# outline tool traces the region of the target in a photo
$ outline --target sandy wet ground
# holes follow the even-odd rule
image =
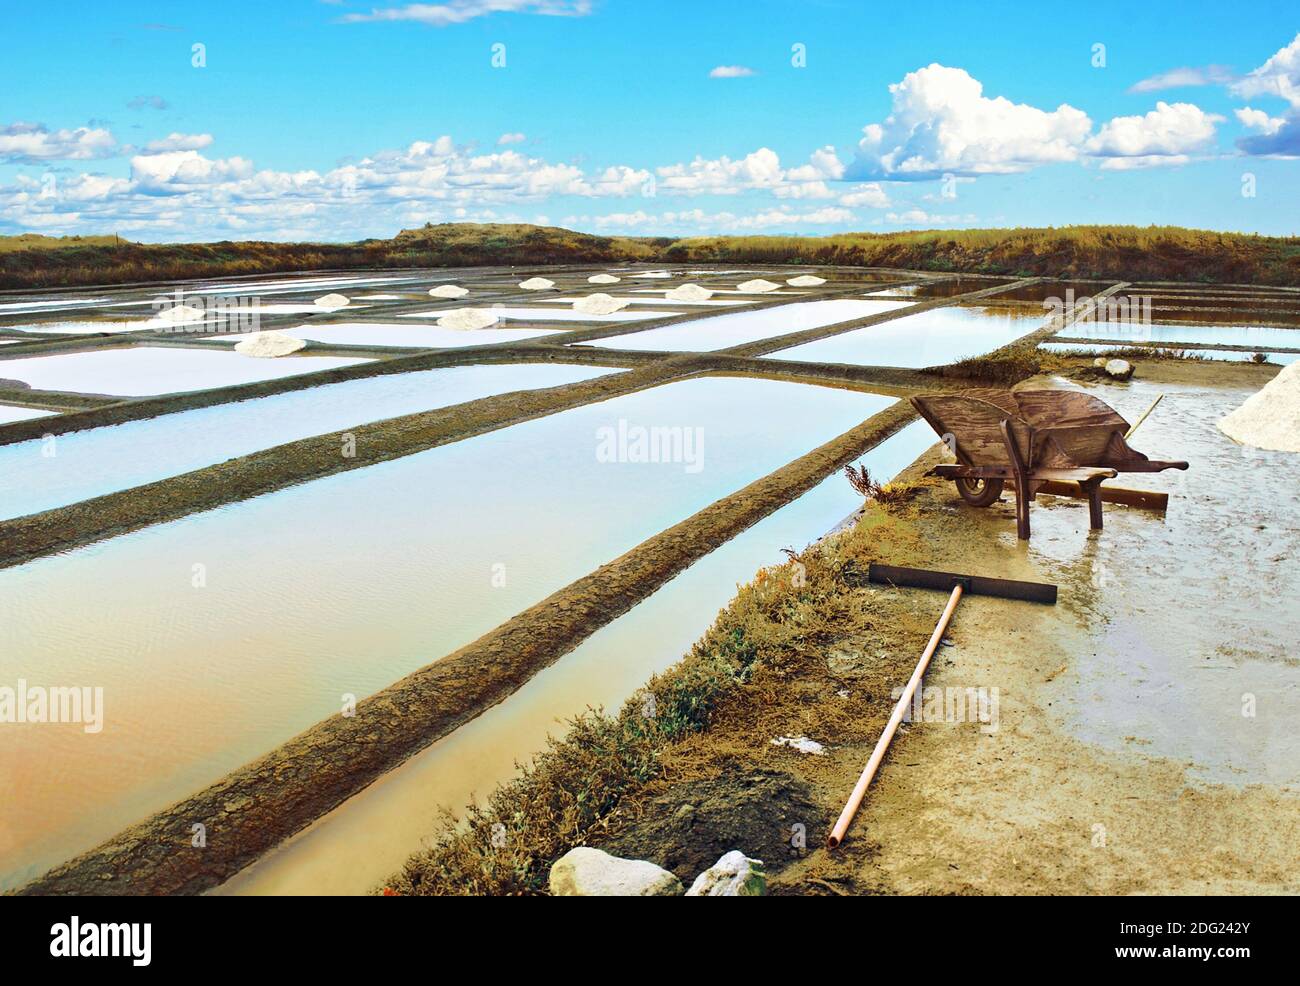
[[[1271,376],[1267,367],[1149,363],[1137,382],[1092,390],[1133,419],[1161,391],[1166,399],[1133,439],[1151,457],[1190,460],[1190,472],[1124,477],[1122,485],[1170,490],[1167,516],[1107,504],[1104,531],[1090,533],[1084,502],[1040,496],[1030,544],[1016,541],[1011,496],[985,511],[964,506],[949,483],[926,481],[916,499],[886,511],[875,505],[858,524],[804,556],[810,588],[794,595],[766,590],[786,574],[769,571],[726,624],[759,649],[751,678],[730,697],[705,732],[679,742],[665,755],[663,775],[617,808],[595,841],[618,855],[649,858],[687,878],[736,847],[768,863],[770,892],[781,894],[1287,893],[1300,891],[1300,746],[1291,727],[1300,711],[1294,644],[1300,617],[1285,587],[1297,582],[1300,458],[1238,448],[1214,424]],[[839,568],[872,560],[1059,584],[1061,600],[1054,607],[978,596],[964,600],[926,679],[921,720],[902,729],[842,849],[821,848],[941,610],[945,596],[925,590],[845,586]],[[801,754],[770,740],[782,736],[808,736],[826,746],[825,756]],[[969,702],[967,688],[998,699],[980,709]],[[940,455],[936,446],[909,474],[917,476]],[[944,707],[950,696],[963,698],[958,717]]]
[[[1105,531],[1090,534],[1084,504],[1040,496],[1030,545],[1016,543],[1009,501],[984,512],[965,507],[943,486],[918,521],[926,538],[917,563],[1060,584],[1057,607],[978,598],[965,601],[925,687],[999,688],[997,732],[974,723],[912,725],[882,771],[852,832],[854,843],[833,863],[822,850],[790,871],[790,880],[828,868],[845,880],[825,886],[907,893],[1264,893],[1300,891],[1300,747],[1293,729],[1300,707],[1300,665],[1294,648],[1300,617],[1288,587],[1300,577],[1296,548],[1300,526],[1300,457],[1236,447],[1213,424],[1258,387],[1137,383],[1092,389],[1132,419],[1160,391],[1168,396],[1133,441],[1154,457],[1187,458],[1191,471],[1124,478],[1124,484],[1172,491],[1167,517],[1107,505]],[[845,794],[861,758],[842,761]],[[936,616],[943,599],[928,593]]]

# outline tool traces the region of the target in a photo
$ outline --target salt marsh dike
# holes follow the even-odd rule
[[[686,885],[730,849],[765,860],[772,892],[1074,892],[1163,889],[1154,849],[1124,845],[1089,876],[1063,816],[1029,836],[1063,860],[1061,873],[1009,881],[974,863],[1005,799],[1051,800],[1062,775],[1023,781],[986,767],[977,747],[1088,765],[1072,794],[1106,806],[1097,822],[1123,834],[1137,817],[1102,778],[1115,770],[1154,805],[1176,778],[1193,785],[1212,824],[1198,835],[1174,808],[1161,809],[1180,852],[1232,824],[1259,831],[1292,811],[1291,740],[1216,715],[1224,694],[1291,694],[1284,638],[1294,612],[1233,610],[1183,638],[1184,651],[1233,667],[1221,681],[1182,663],[1136,614],[1144,596],[1131,585],[1140,542],[1185,584],[1190,606],[1212,598],[1215,567],[1253,557],[1250,579],[1295,579],[1295,558],[1259,546],[1297,521],[1293,453],[1238,447],[1214,426],[1295,359],[1300,289],[1070,278],[1093,302],[1052,309],[1067,283],[1047,276],[961,275],[883,267],[669,264],[660,261],[327,272],[256,279],[273,301],[257,326],[298,341],[288,356],[240,356],[240,333],[148,325],[159,285],[38,292],[11,292],[0,319],[0,404],[16,412],[0,429],[0,463],[26,481],[0,516],[0,590],[8,603],[0,684],[47,665],[73,682],[105,675],[103,746],[31,728],[5,757],[27,798],[0,820],[16,837],[0,862],[2,886],[22,894],[272,892],[286,870],[310,871],[314,845],[358,857],[349,817],[393,818],[481,801],[478,809],[431,844],[394,835],[396,855],[357,865],[353,883],[315,892],[545,892],[548,863],[584,843],[667,867]],[[1081,501],[1043,496],[1031,548],[1006,538],[1007,502],[977,511],[913,467],[939,457],[908,396],[1027,382],[1093,390],[1134,418],[1147,398],[1168,395],[1144,428],[1193,463],[1188,477],[1142,477],[1171,496],[1168,516],[1109,505],[1106,531],[1091,534]],[[888,759],[863,837],[833,858],[816,849],[932,614],[923,601],[845,588],[838,575],[847,560],[939,564],[946,553],[972,568],[1060,582],[1068,617],[1044,617],[1038,662],[1000,659],[1016,619],[994,603],[972,604],[935,683],[1001,687],[1004,726],[995,737],[926,723],[898,742],[938,783],[954,762],[987,776],[944,835],[967,883],[907,856],[908,769]],[[625,740],[655,767],[626,774],[595,752],[633,721],[631,711],[560,725],[590,704],[618,709],[651,675],[661,711],[695,695],[692,713]],[[1256,888],[1286,889],[1294,853],[1280,836],[1252,848],[1224,835],[1226,850]],[[831,539],[817,540],[862,503],[837,474],[859,460],[913,492],[872,504]],[[1139,707],[1122,666],[1109,675],[1082,655],[1135,655],[1161,688]],[[1096,300],[1149,298],[1147,335],[1111,331]],[[89,780],[80,804],[22,767],[40,755]],[[1195,480],[1246,469],[1253,491],[1225,506]],[[1179,728],[1176,694],[1212,719],[1219,752]],[[466,862],[510,810],[508,848],[473,873]],[[1208,558],[1193,534],[1228,509],[1236,519]],[[1099,350],[1136,364],[1133,382],[1114,383],[1092,365]],[[445,312],[494,312],[483,328],[438,329]],[[178,284],[182,299],[241,288],[239,279]],[[289,607],[274,618],[252,591],[284,584]],[[1197,880],[1226,891],[1228,867],[1203,863]],[[566,671],[599,651],[608,678]],[[678,586],[711,602],[711,611],[690,618]],[[674,625],[666,654],[641,614]],[[70,646],[111,613],[109,632],[90,646]],[[178,448],[179,435],[212,433],[213,447]],[[509,763],[541,754],[538,768],[516,781]],[[503,765],[472,767],[490,746],[501,746]],[[327,289],[349,301],[303,312]],[[784,834],[796,822],[813,834],[797,849]],[[77,596],[85,584],[104,586],[102,604]],[[637,436],[668,438],[641,456]],[[780,802],[780,832],[760,823]],[[605,782],[562,773],[566,760]],[[1261,330],[1270,348],[1237,341]],[[537,729],[558,735],[548,754]]]

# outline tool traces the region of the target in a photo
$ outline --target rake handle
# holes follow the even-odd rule
[[[827,840],[828,849],[833,849],[840,845],[856,814],[913,697],[963,595],[964,585],[959,580],[953,587],[948,602],[920,659],[889,719],[860,777]]]

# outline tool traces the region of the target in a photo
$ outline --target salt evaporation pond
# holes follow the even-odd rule
[[[623,616],[603,628],[500,704],[410,759],[222,886],[217,894],[364,894],[400,868],[408,855],[419,849],[442,808],[458,813],[475,797],[483,801],[495,785],[515,776],[515,764],[543,749],[546,736],[563,734],[564,723],[590,706],[614,710],[652,675],[677,662],[734,596],[737,584],[749,581],[759,568],[784,562],[781,547],[800,548],[822,536],[862,502],[838,473],[708,555]],[[860,458],[874,476],[895,476],[936,440],[925,422],[913,422]]]
[[[531,321],[553,320],[583,322],[617,322],[673,316],[678,313],[670,311],[650,311],[642,310],[634,312],[624,310],[605,315],[590,314],[566,309],[516,307],[495,305],[487,306],[476,306],[469,304],[464,304],[457,307],[481,307],[500,318]],[[450,309],[412,313],[405,313],[399,317],[433,319],[446,314]]]
[[[908,302],[852,299],[832,299],[810,302],[798,302],[754,311],[717,315],[635,333],[604,338],[590,343],[602,347],[646,351],[706,351],[727,348],[749,342],[883,313],[908,306]]]
[[[442,328],[435,325],[408,325],[385,323],[323,323],[316,325],[306,325],[278,330],[297,338],[339,345],[389,346],[429,349],[436,348],[454,348],[524,341],[553,334],[563,330],[535,328],[491,328],[470,331]],[[212,337],[212,342],[235,341],[248,338],[248,333]]]
[[[85,734],[80,726],[10,725],[0,754],[7,795],[0,803],[0,888],[16,885],[229,772],[342,708],[345,694],[363,697],[455,649],[638,543],[891,405],[893,398],[772,381],[715,378],[683,381],[557,414],[457,443],[287,489],[0,572],[0,682],[90,683],[104,688],[105,726],[99,734]],[[602,432],[649,426],[703,430],[702,454],[676,462],[597,461]]]
[[[1211,345],[1243,345],[1266,351],[1276,347],[1287,348],[1300,348],[1300,331],[1288,328],[1261,326],[1174,324],[1144,324],[1137,322],[1103,321],[1081,321],[1062,330],[1058,335],[1084,338],[1112,340],[1123,343],[1193,343]]]
[[[548,363],[454,367],[366,378],[249,400],[166,414],[153,418],[59,435],[53,446],[41,438],[0,447],[0,519],[22,516],[154,481],[277,445],[374,421],[447,406],[507,392],[557,386],[591,379],[617,371]],[[25,418],[49,412],[30,412]]]
[[[22,407],[11,405],[0,405],[0,424],[8,423],[36,418],[49,416],[56,413],[48,410]],[[3,484],[8,477],[0,474],[0,489],[4,488]],[[0,470],[4,469],[0,465]],[[1,498],[4,493],[0,493]]]
[[[1004,309],[953,307],[934,309],[769,354],[765,358],[798,361],[919,368],[949,363],[986,353],[1007,344],[1037,328],[1044,320],[1041,313],[1020,315]]]
[[[201,349],[139,346],[43,356],[24,356],[0,361],[0,376],[25,382],[34,389],[125,396],[146,396],[220,387],[276,379],[367,362],[361,358],[291,356],[273,359],[259,359],[217,349]]]

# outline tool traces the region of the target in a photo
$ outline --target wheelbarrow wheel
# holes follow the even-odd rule
[[[998,501],[1004,488],[1004,479],[985,479],[959,478],[954,480],[959,494],[966,503],[976,507],[987,507]]]

